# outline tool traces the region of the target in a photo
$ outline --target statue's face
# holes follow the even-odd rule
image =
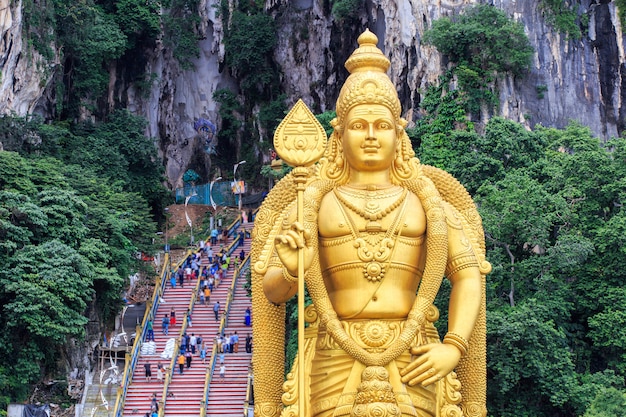
[[[391,111],[385,106],[378,104],[362,104],[354,107],[346,114],[342,137],[343,151],[350,168],[359,171],[376,171],[385,170],[390,168],[395,156],[396,139],[397,139],[394,119]]]

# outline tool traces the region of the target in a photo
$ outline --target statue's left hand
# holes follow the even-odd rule
[[[400,371],[402,382],[412,386],[416,385],[420,383],[425,386],[435,383],[451,372],[458,363],[461,357],[461,352],[455,347],[448,344],[434,343],[411,348],[411,353],[419,356]]]

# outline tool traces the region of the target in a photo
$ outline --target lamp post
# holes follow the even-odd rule
[[[213,199],[212,196],[212,190],[214,183],[222,179],[222,177],[217,177],[219,178],[216,178],[210,182],[209,195],[210,202],[215,212],[216,208],[216,204]]]
[[[238,208],[241,213],[242,206],[242,202],[241,191],[242,191],[239,186],[239,184],[236,177],[236,172],[239,165],[246,163],[246,161],[244,160],[239,162],[234,165],[234,171],[233,175],[235,183],[236,190],[239,195],[239,197]]]
[[[209,193],[209,197],[210,203],[213,208],[214,212],[213,216],[210,221],[210,227],[213,231],[216,214],[216,208],[217,206],[215,202],[212,197],[212,189],[215,182],[220,180],[222,179],[221,175],[220,177],[216,178],[210,182]]]
[[[168,237],[168,230],[169,216],[168,218],[169,211],[169,207],[164,207],[166,221],[165,224],[166,231],[165,232],[165,243],[164,252],[168,253],[169,252]]]
[[[194,238],[193,234],[192,221],[187,212],[187,206],[189,201],[192,197],[197,196],[197,193],[194,191],[191,195],[187,196],[185,200],[185,213],[186,219],[190,227],[190,244],[193,245],[194,243]]]

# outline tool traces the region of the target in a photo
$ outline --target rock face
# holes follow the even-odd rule
[[[52,79],[53,68],[58,64],[58,55],[54,58],[53,62],[46,62],[38,52],[28,47],[22,35],[23,26],[22,17],[22,1],[0,0],[0,114],[14,113],[21,116],[36,112],[39,103],[46,100],[46,90]]]
[[[408,120],[415,119],[419,107],[420,95],[427,86],[434,83],[445,68],[440,54],[432,47],[422,43],[423,34],[437,18],[457,14],[465,7],[479,2],[464,0],[371,0],[366,2],[366,13],[362,15],[358,27],[341,27],[329,17],[329,11],[323,9],[318,1],[310,0],[290,1],[268,2],[268,7],[278,15],[280,44],[275,57],[284,70],[284,86],[290,97],[302,97],[317,110],[333,109],[338,87],[346,76],[343,63],[356,44],[356,38],[366,26],[379,37],[379,46],[391,60],[390,76],[396,85]],[[524,78],[502,77],[499,81],[500,103],[499,114],[531,127],[537,124],[555,127],[565,127],[572,119],[590,127],[595,134],[604,139],[619,135],[624,129],[624,85],[622,72],[624,68],[624,40],[614,1],[582,1],[578,13],[589,16],[589,30],[580,40],[568,40],[565,34],[559,33],[545,22],[542,10],[535,1],[498,0],[492,3],[523,24],[535,52],[532,67]]]
[[[273,57],[281,71],[282,83],[291,105],[300,97],[316,112],[333,109],[340,86],[347,76],[343,64],[356,45],[356,38],[367,27],[379,37],[379,46],[391,60],[390,76],[397,87],[407,120],[417,119],[421,95],[427,86],[435,82],[447,65],[435,48],[422,43],[423,32],[438,18],[458,14],[464,7],[480,2],[469,0],[366,0],[358,18],[348,24],[334,21],[328,0],[266,0],[265,8],[274,18],[277,25],[278,46]],[[498,114],[521,123],[530,128],[537,124],[562,128],[572,120],[578,120],[603,139],[617,136],[625,130],[626,92],[623,34],[614,2],[606,0],[579,0],[577,12],[588,17],[588,26],[580,40],[571,40],[548,24],[537,1],[496,0],[489,2],[522,23],[535,51],[532,67],[525,77],[502,76],[497,83],[500,99]],[[197,118],[206,118],[219,123],[216,104],[211,95],[216,89],[229,88],[237,93],[236,82],[224,68],[223,23],[216,11],[218,0],[203,0],[200,13],[203,19],[200,46],[201,55],[192,71],[183,71],[165,48],[159,45],[150,58],[145,72],[158,75],[147,99],[136,93],[133,86],[125,86],[128,106],[133,112],[145,116],[149,122],[147,134],[157,139],[171,187],[180,186],[182,176],[192,160],[202,154],[193,124]],[[0,68],[3,74],[0,92],[0,112],[14,112],[21,115],[51,107],[45,94],[47,84],[52,79],[51,70],[26,70],[26,68],[53,68],[56,63],[44,63],[38,55],[27,48],[21,37],[21,3],[0,0]]]
[[[194,121],[200,118],[217,121],[217,106],[212,96],[215,90],[225,88],[236,91],[237,83],[225,72],[220,70],[220,63],[224,57],[224,47],[222,41],[222,23],[215,13],[214,1],[204,0],[201,5],[203,21],[202,30],[203,39],[199,40],[200,57],[194,62],[195,70],[183,71],[172,57],[171,52],[159,45],[148,65],[146,72],[159,75],[146,100],[140,94],[129,94],[128,101],[130,110],[146,117],[148,121],[147,135],[158,139],[157,146],[161,153],[170,187],[182,187],[182,176],[194,157],[209,158],[201,149],[202,143],[194,128]],[[205,166],[210,166],[210,161],[206,160]]]

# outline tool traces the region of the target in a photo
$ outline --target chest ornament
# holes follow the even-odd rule
[[[399,197],[384,209],[380,209],[378,204],[373,202],[366,198],[363,209],[350,201],[335,188],[334,194],[344,215],[348,222],[359,260],[363,262],[363,274],[365,279],[373,283],[379,282],[384,278],[395,245],[394,236],[398,230],[406,207],[406,198],[408,191],[404,188]],[[381,224],[375,220],[381,220],[400,206],[402,205],[388,229],[383,233]],[[365,227],[365,232],[359,232],[351,216],[345,209],[348,209],[368,221]]]

